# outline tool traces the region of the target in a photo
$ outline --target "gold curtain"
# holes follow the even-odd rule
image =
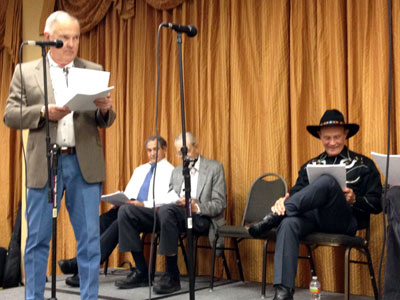
[[[104,185],[104,192],[108,193],[124,189],[135,167],[147,160],[142,141],[155,132],[156,64],[156,43],[157,29],[160,23],[196,24],[199,34],[193,38],[183,37],[183,63],[185,94],[185,112],[187,129],[197,135],[202,155],[221,161],[225,168],[228,194],[226,215],[228,224],[240,224],[249,188],[255,178],[263,172],[278,172],[285,178],[290,186],[294,183],[300,165],[323,150],[320,142],[305,131],[306,124],[316,124],[326,108],[337,108],[343,111],[347,120],[361,124],[361,131],[348,142],[351,149],[369,156],[371,151],[386,153],[388,90],[388,33],[386,0],[355,1],[245,0],[187,0],[173,9],[159,10],[152,7],[144,0],[136,0],[134,4],[134,18],[121,18],[117,3],[109,7],[100,23],[82,35],[80,57],[101,63],[111,74],[111,84],[116,87],[112,95],[118,117],[114,125],[102,133],[107,167],[107,180]],[[161,32],[159,57],[160,61],[159,124],[160,134],[170,142],[168,158],[174,165],[180,164],[172,144],[175,137],[181,130],[180,115],[179,73],[177,56],[176,33],[163,28]],[[315,252],[316,267],[324,291],[343,291],[343,250],[323,248]],[[261,281],[262,241],[244,241],[240,247],[246,280]],[[398,39],[394,39],[394,72],[392,114],[391,153],[398,153],[400,140],[400,111],[396,86],[400,86],[398,58],[400,51]],[[73,233],[63,206],[59,218],[59,239],[58,258],[74,257],[76,251]],[[356,294],[373,295],[365,265],[351,268],[351,291]],[[381,216],[372,216],[371,247],[375,270],[377,274],[383,233]],[[200,250],[197,270],[199,274],[209,274],[210,251]],[[300,261],[296,286],[306,287],[310,280],[309,266]],[[393,0],[393,37],[399,36],[400,3]],[[114,265],[131,256],[114,252],[109,263]],[[238,278],[234,255],[229,254],[228,258],[234,278]],[[10,144],[6,150],[17,154],[19,149]],[[271,283],[273,271],[269,267],[267,279]],[[219,261],[217,273],[221,277],[223,268]],[[105,211],[109,208],[102,203],[101,211]],[[181,263],[180,268],[183,273],[187,270]],[[270,267],[273,262],[271,256],[268,262]]]
[[[21,203],[21,175],[22,171],[21,166],[21,161],[20,136],[18,131],[9,129],[1,120],[0,125],[0,153],[1,151],[0,162],[1,169],[0,176],[0,203],[2,208],[0,211],[0,219],[3,225],[0,234],[0,246],[7,248],[9,243],[18,208]],[[9,86],[14,69],[18,61],[18,54],[19,46],[22,40],[22,0],[4,0],[0,6],[0,107],[0,116],[4,115],[5,102],[8,96]]]

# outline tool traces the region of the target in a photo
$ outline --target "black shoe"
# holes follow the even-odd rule
[[[60,260],[59,259],[58,264],[63,274],[77,274],[78,272],[78,268],[76,258],[72,258],[74,259],[64,260]]]
[[[138,269],[134,269],[132,273],[129,274],[126,278],[122,280],[117,280],[114,285],[121,289],[129,289],[139,287],[147,286],[148,284],[148,276],[147,272],[142,272]]]
[[[286,286],[280,285],[276,285],[275,288],[275,294],[273,300],[293,300],[294,289],[285,287]]]
[[[181,289],[179,272],[177,275],[173,275],[168,273],[164,273],[158,281],[154,283],[153,291],[157,294],[167,294],[172,293]]]
[[[284,216],[276,214],[271,212],[272,213],[267,214],[262,221],[256,223],[252,223],[248,229],[249,234],[254,237],[260,237],[266,232],[272,229],[273,228],[278,226],[284,217]]]
[[[79,274],[74,274],[73,276],[66,278],[66,284],[72,287],[80,287],[80,281]]]

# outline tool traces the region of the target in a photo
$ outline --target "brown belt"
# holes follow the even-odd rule
[[[71,154],[75,154],[76,152],[76,148],[74,147],[61,147],[60,150],[60,154],[65,155]]]

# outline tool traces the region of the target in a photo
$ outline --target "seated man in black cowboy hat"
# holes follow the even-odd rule
[[[320,139],[325,150],[323,153],[307,162],[300,169],[296,183],[289,193],[277,200],[271,209],[271,213],[267,214],[261,222],[250,224],[249,233],[255,237],[259,237],[272,228],[277,227],[277,235],[274,259],[274,281],[275,293],[274,300],[289,300],[293,299],[299,244],[299,239],[308,234],[315,231],[353,235],[368,219],[370,213],[381,213],[381,206],[380,202],[382,189],[380,176],[372,160],[360,154],[350,151],[345,145],[346,140],[357,133],[360,125],[345,123],[342,113],[336,110],[327,110],[321,118],[319,125],[307,126],[307,130],[314,136]],[[323,175],[309,185],[306,169],[307,164],[346,164],[346,188],[342,189],[334,178],[329,175]]]

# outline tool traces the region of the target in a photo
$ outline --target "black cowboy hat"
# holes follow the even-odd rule
[[[335,109],[331,109],[333,110],[326,110],[321,119],[320,120],[319,125],[309,125],[306,127],[309,133],[311,133],[314,137],[319,138],[320,138],[318,132],[322,127],[333,126],[343,126],[344,128],[349,130],[349,131],[346,138],[348,139],[357,133],[359,129],[359,125],[354,123],[345,123],[343,114],[339,111]]]

